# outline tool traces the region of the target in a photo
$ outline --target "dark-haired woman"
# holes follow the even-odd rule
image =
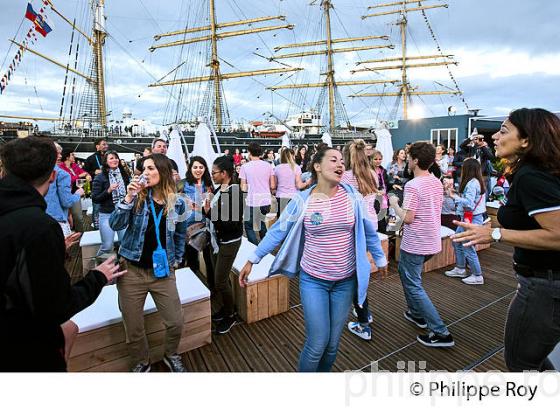
[[[62,151],[61,162],[57,165],[71,176],[71,190],[73,194],[78,188],[76,185],[76,181],[81,178],[91,181],[92,180],[91,176],[76,163],[75,155],[73,151],[66,149]],[[70,210],[72,215],[72,219],[75,231],[80,232],[84,232],[83,221],[83,217],[81,201],[77,201],[72,206]]]
[[[270,270],[270,274],[281,273],[294,278],[299,272],[300,284],[300,294],[304,312],[306,339],[299,359],[298,370],[302,372],[330,371],[336,358],[340,338],[357,288],[359,302],[362,306],[366,298],[370,272],[370,266],[366,252],[371,253],[377,266],[381,269],[388,265],[373,223],[364,211],[362,197],[352,186],[341,183],[344,167],[341,152],[330,148],[318,152],[313,156],[310,166],[316,184],[295,196],[261,242],[240,273],[240,286],[244,287],[253,265],[281,244]]]
[[[187,200],[187,205],[192,211],[187,220],[187,231],[196,223],[200,224],[205,223],[205,218],[202,212],[202,207],[206,198],[213,190],[212,179],[205,159],[199,156],[194,156],[189,159],[189,163],[185,179],[179,183],[178,191],[186,194]],[[195,272],[200,271],[199,255],[199,251],[188,244],[189,239],[187,236],[185,251],[185,262],[188,267]],[[207,278],[210,282],[213,276],[211,273],[212,266],[211,261],[211,251],[209,247],[203,248],[203,257],[205,262],[207,274]]]
[[[176,284],[174,268],[178,266],[183,256],[186,228],[186,222],[179,217],[186,213],[185,200],[176,194],[176,189],[171,162],[163,154],[154,154],[145,158],[143,166],[143,173],[146,183],[141,185],[135,176],[129,185],[124,199],[118,203],[110,219],[110,227],[115,231],[126,230],[118,254],[124,258],[121,262],[128,271],[127,275],[120,278],[117,283],[119,304],[123,317],[127,346],[132,362],[132,372],[147,372],[151,370],[150,351],[144,325],[144,307],[146,296],[150,293],[161,316],[166,330],[163,345],[163,362],[173,372],[184,372],[185,368],[177,352],[181,338],[183,325],[183,314]]]
[[[457,215],[464,221],[477,225],[482,225],[486,211],[485,188],[480,164],[475,158],[469,158],[464,161],[461,173],[461,178],[459,188],[459,194],[455,193],[452,185],[449,185],[447,195],[454,199]],[[475,246],[465,246],[461,243],[454,243],[453,246],[456,258],[456,267],[449,271],[444,272],[446,276],[462,278],[462,282],[469,285],[480,285],[484,284],[484,279]],[[458,234],[464,231],[464,227],[458,226],[455,232]],[[466,270],[467,264],[470,269],[471,276],[467,275]]]
[[[114,151],[110,151],[103,157],[101,172],[93,179],[92,194],[92,202],[99,204],[99,228],[102,242],[97,255],[100,255],[113,252],[114,238],[115,231],[110,227],[109,222],[110,217],[115,208],[115,204],[123,200],[126,194],[126,188],[129,182],[129,178],[122,166],[118,154]],[[124,234],[124,230],[118,230],[116,235],[121,243]]]
[[[212,281],[213,285],[211,289],[212,299],[212,310],[216,313],[211,317],[216,323],[216,332],[220,334],[226,334],[236,322],[235,317],[232,287],[229,278],[230,272],[240,247],[243,234],[243,194],[238,183],[234,180],[234,164],[231,158],[226,156],[217,158],[214,162],[211,173],[214,183],[218,185],[211,200],[206,201],[204,211],[205,215],[210,218],[213,224],[219,251],[212,254],[213,270],[214,277]]]
[[[514,268],[518,281],[517,292],[510,305],[505,328],[505,360],[509,371],[540,370],[550,370],[555,369],[547,357],[560,341],[560,228],[560,119],[551,112],[541,109],[522,109],[513,111],[497,133],[493,135],[497,155],[508,162],[508,176],[511,186],[507,196],[507,202],[498,210],[498,220],[503,228],[492,228],[459,222],[466,230],[455,237],[456,241],[465,242],[469,245],[480,243],[503,242],[514,246]]]

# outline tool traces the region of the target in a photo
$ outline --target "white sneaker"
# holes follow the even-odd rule
[[[472,275],[471,275],[467,277],[463,279],[462,278],[462,282],[469,285],[480,285],[484,284],[484,280],[483,276],[479,275],[478,276]]]
[[[454,267],[453,269],[445,272],[445,275],[449,277],[456,277],[463,278],[467,277],[466,269],[462,268]]]

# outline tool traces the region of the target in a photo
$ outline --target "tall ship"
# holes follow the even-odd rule
[[[457,63],[452,56],[443,53],[428,19],[427,10],[446,7],[446,4],[423,5],[434,1],[402,1],[372,4],[364,15],[355,11],[355,23],[386,17],[398,16],[390,25],[398,28],[396,37],[370,32],[365,35],[350,35],[337,12],[336,1],[318,0],[300,6],[315,23],[300,29],[290,22],[290,14],[250,16],[241,11],[239,20],[220,20],[220,10],[233,3],[228,0],[183,1],[190,11],[181,16],[181,29],[156,33],[147,51],[151,58],[172,63],[167,72],[147,85],[149,89],[163,89],[167,97],[157,125],[134,118],[131,110],[123,109],[120,119],[107,107],[105,44],[113,37],[107,29],[106,0],[88,0],[81,10],[83,26],[64,15],[51,0],[29,2],[24,22],[30,22],[31,28],[13,39],[9,52],[17,52],[9,71],[12,78],[24,54],[30,54],[60,68],[65,77],[58,116],[51,118],[0,113],[0,138],[7,139],[38,131],[35,121],[50,121],[55,126],[41,132],[56,140],[63,146],[79,152],[93,151],[93,140],[103,135],[120,152],[141,152],[157,136],[173,128],[181,132],[186,152],[192,148],[195,129],[200,122],[206,123],[216,135],[222,149],[246,146],[251,141],[257,141],[267,148],[278,149],[287,135],[294,145],[319,143],[325,133],[329,133],[334,145],[341,145],[354,137],[375,140],[374,128],[387,119],[374,112],[369,124],[355,125],[346,108],[349,99],[361,99],[364,106],[371,105],[372,98],[394,97],[392,117],[408,118],[411,99],[415,97],[447,94],[463,96],[449,69],[452,86],[440,91],[420,89],[410,82],[409,70],[441,66],[448,69]],[[262,95],[269,94],[283,110],[275,110],[264,103],[261,118],[250,120],[232,120],[232,113],[239,115],[235,106],[239,96],[231,98],[233,82],[252,79],[252,87]],[[47,16],[69,26],[71,30],[67,62],[59,62],[39,51],[40,40],[48,41],[40,32],[49,21]],[[410,13],[421,13],[429,31],[435,41],[437,52],[431,55],[410,55],[407,45],[407,30]],[[241,64],[230,59],[235,37],[237,42],[263,44],[263,50],[252,52],[250,70],[240,68],[247,55],[241,55]],[[296,40],[303,37],[307,41],[279,42],[275,34],[288,32]],[[8,78],[2,78],[0,101],[9,99]],[[246,95],[244,103],[260,105],[259,96]],[[383,58],[369,58],[371,53],[382,53]],[[389,52],[398,52],[398,56],[385,56]],[[369,92],[377,87],[382,89],[378,92]],[[402,106],[402,114],[396,112]]]

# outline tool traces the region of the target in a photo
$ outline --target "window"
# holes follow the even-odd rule
[[[458,146],[457,135],[458,131],[457,127],[452,129],[431,129],[431,142],[435,145],[443,144],[446,148],[453,147],[456,151]]]

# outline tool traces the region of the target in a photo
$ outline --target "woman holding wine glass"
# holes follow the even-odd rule
[[[105,156],[102,165],[101,172],[95,178],[93,182],[92,195],[92,201],[100,205],[99,218],[99,227],[102,243],[97,255],[113,252],[114,237],[115,231],[109,226],[109,219],[115,208],[115,204],[122,200],[126,194],[126,188],[129,182],[129,177],[122,167],[118,154],[114,151],[109,151]],[[116,232],[120,243],[124,234],[124,230],[121,230]]]
[[[75,153],[71,150],[65,149],[62,153],[61,161],[59,167],[70,175],[71,179],[71,189],[72,193],[84,187],[85,181],[91,181],[91,176],[76,163]],[[83,232],[83,217],[81,201],[77,201],[70,209],[75,232]]]

